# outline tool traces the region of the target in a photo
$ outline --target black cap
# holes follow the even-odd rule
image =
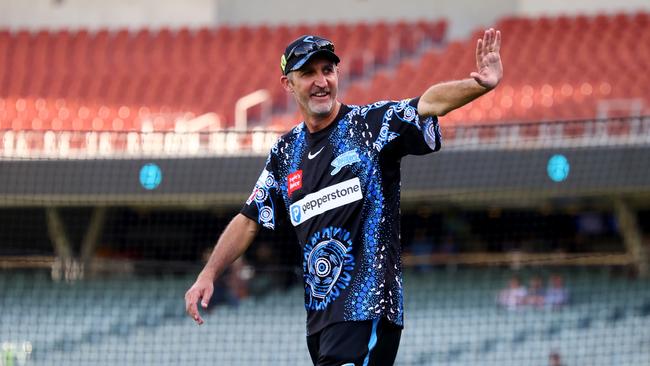
[[[290,72],[300,69],[309,59],[315,55],[322,55],[328,58],[337,64],[341,61],[339,58],[334,52],[334,44],[330,41],[324,38],[312,35],[304,35],[290,43],[286,48],[284,53],[281,58],[281,69],[284,75],[286,75]]]

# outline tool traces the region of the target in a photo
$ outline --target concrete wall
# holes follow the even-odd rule
[[[479,204],[490,201],[496,205],[508,203],[517,206],[540,207],[540,200],[568,204],[583,197],[627,197],[636,204],[647,207],[650,203],[650,170],[646,169],[650,156],[650,146],[620,146],[546,148],[518,150],[515,154],[512,150],[443,150],[439,153],[405,158],[402,163],[402,203],[419,203],[426,202]],[[7,161],[0,164],[0,207],[57,204],[73,205],[110,204],[174,204],[196,202],[207,204],[229,204],[240,206],[249,194],[265,160],[264,156],[240,156],[234,157],[120,159],[21,160]],[[548,160],[555,154],[563,154],[572,166],[566,180],[555,182],[548,177]],[[162,180],[154,189],[145,189],[140,182],[141,169],[146,164],[155,163],[160,168]]]
[[[650,0],[485,0],[481,1],[473,0],[330,0],[326,1],[306,0],[286,0],[280,1],[258,0],[219,0],[218,22],[228,24],[255,23],[280,24],[292,24],[310,22],[338,22],[342,21],[414,19],[435,19],[446,18],[449,22],[449,34],[452,38],[466,37],[474,30],[492,25],[500,18],[508,15],[531,16],[562,14],[592,14],[600,12],[630,12],[642,10],[650,11]]]
[[[562,13],[567,14],[607,12],[629,12],[641,10],[650,11],[650,0],[482,0],[330,0],[326,1],[306,0],[88,0],[0,0],[0,27],[15,29],[22,28],[81,28],[96,29],[101,27],[118,28],[124,27],[137,28],[145,27],[158,28],[165,26],[176,28],[182,26],[195,27],[222,24],[290,24],[324,22],[349,22],[365,20],[430,19],[446,18],[449,22],[449,34],[452,38],[465,37],[473,30],[491,25],[499,18],[508,15],[533,16]]]
[[[639,11],[650,11],[650,1],[646,0],[549,0],[518,0],[518,9],[517,14],[530,16],[551,15],[560,13],[571,14],[585,14],[592,15],[598,13],[634,12]]]
[[[513,13],[517,5],[517,0],[492,0],[488,1],[460,0],[332,0],[325,1],[309,0],[290,0],[278,1],[256,0],[243,1],[231,0],[219,0],[218,20],[223,23],[230,24],[237,24],[250,22],[274,24],[292,24],[314,22],[348,22],[364,20],[435,19],[445,18],[449,20],[449,27],[450,35],[454,37],[466,34],[468,30],[492,24],[498,18],[504,14]]]
[[[50,29],[67,28],[73,29],[84,28],[93,30],[100,28],[130,28],[134,29],[147,27],[156,29],[165,26],[177,28],[183,26],[195,27],[213,25],[216,21],[216,0],[185,0],[181,1],[159,0],[0,0],[0,27],[14,29],[39,29],[46,28]]]

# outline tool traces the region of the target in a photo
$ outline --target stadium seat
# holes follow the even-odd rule
[[[30,340],[34,350],[31,361],[37,365],[84,365],[206,363],[248,365],[271,364],[304,364],[309,362],[304,343],[304,310],[302,302],[303,286],[271,291],[263,296],[244,299],[237,306],[221,305],[205,316],[208,325],[199,328],[185,317],[181,295],[193,278],[186,276],[170,276],[93,279],[70,283],[55,283],[42,273],[16,273],[7,271],[0,274],[0,308],[0,337],[4,340]],[[569,363],[596,365],[645,365],[650,358],[647,347],[642,347],[650,333],[650,316],[639,311],[650,302],[650,288],[646,279],[615,278],[597,271],[561,270],[575,296],[571,306],[560,310],[531,309],[509,312],[496,309],[494,295],[513,271],[497,268],[466,268],[453,271],[434,271],[426,273],[405,272],[405,306],[407,314],[398,364],[496,365],[545,364],[550,350],[558,350]],[[257,352],[246,352],[252,343],[256,344]],[[587,318],[591,319],[588,326],[579,325]]]
[[[418,46],[418,36],[413,36],[404,50],[396,50],[397,38],[404,38],[415,29],[426,29],[431,38],[442,39],[444,32],[443,22],[422,22],[416,23],[401,22],[399,26],[387,22],[285,26],[245,26],[174,30],[168,29],[112,30],[40,31],[36,33],[0,31],[0,96],[5,98],[86,100],[86,104],[100,104],[116,112],[123,105],[167,106],[173,110],[183,108],[198,115],[208,112],[217,112],[230,126],[233,122],[234,104],[238,98],[256,89],[271,89],[273,110],[280,114],[288,109],[287,96],[278,86],[278,51],[291,40],[302,34],[317,32],[332,36],[344,61],[344,72],[355,77],[367,75],[375,66],[386,65],[401,53],[412,53]],[[101,116],[90,115],[79,123],[74,117],[53,119],[59,114],[58,110],[43,113],[36,122],[15,120],[12,109],[7,107],[0,125],[18,128],[92,128],[94,119],[102,130],[116,123]],[[129,130],[138,123],[127,119],[120,130]]]
[[[271,90],[273,111],[281,115],[290,108],[286,94],[278,86],[278,50],[299,35],[314,32],[330,36],[335,42],[343,60],[342,69],[352,80],[342,85],[343,100],[360,103],[389,98],[395,99],[417,95],[433,82],[466,77],[473,66],[472,57],[478,30],[468,39],[445,44],[446,21],[421,20],[416,22],[368,22],[286,26],[245,26],[191,29],[67,31],[0,31],[0,98],[46,99],[46,109],[58,98],[81,100],[117,111],[124,105],[143,105],[189,111],[197,115],[214,111],[231,127],[234,117],[234,105],[238,98],[256,89]],[[650,16],[643,11],[634,14],[561,16],[532,18],[510,17],[501,19],[495,26],[504,32],[502,58],[507,69],[502,85],[482,100],[445,116],[451,124],[468,124],[539,121],[563,119],[595,118],[603,103],[613,100],[641,100],[641,113],[647,113],[650,103],[646,71],[650,66]],[[92,120],[105,118],[92,114],[75,123],[75,117],[61,119],[58,110],[20,113],[6,102],[0,126],[31,129],[66,127],[93,128]],[[633,108],[610,109],[613,117],[624,117],[638,112]],[[131,130],[140,124],[136,117],[122,119],[121,129]],[[112,119],[94,125],[121,125]],[[511,94],[498,93],[505,88],[512,90]],[[615,129],[618,134],[628,133],[624,129]]]
[[[647,91],[647,81],[637,81],[645,76],[650,57],[639,57],[648,53],[650,30],[647,13],[638,13],[632,16],[625,14],[568,17],[570,16],[527,18],[512,17],[504,18],[495,25],[504,32],[502,57],[505,67],[505,77],[500,87],[477,103],[473,103],[446,116],[445,120],[453,123],[474,124],[506,122],[518,122],[596,118],[600,105],[610,100],[641,100],[642,105],[650,105],[650,95]],[[437,81],[466,77],[472,67],[472,53],[476,40],[483,32],[477,31],[466,41],[450,43],[441,53],[427,52],[420,57],[418,67],[402,66],[413,62],[404,60],[397,67],[391,84],[384,73],[377,74],[365,85],[353,85],[348,89],[354,98],[363,95],[363,102],[380,99],[387,95],[401,97],[404,90],[404,75],[410,73],[410,79],[426,81],[417,93],[423,92],[426,86]],[[612,111],[610,116],[623,117],[638,113],[631,108]],[[499,96],[499,89],[509,88],[515,93],[505,96]],[[425,24],[420,24],[421,29],[429,29]],[[387,90],[376,86],[388,86]],[[494,101],[500,106],[497,110]],[[619,129],[617,133],[625,132]]]

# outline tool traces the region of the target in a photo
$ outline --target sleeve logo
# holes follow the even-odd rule
[[[275,185],[275,180],[272,174],[268,170],[264,169],[260,175],[251,194],[247,200],[245,204],[250,205],[254,201],[258,202],[262,202],[266,199],[268,190],[274,189]]]
[[[253,191],[249,197],[246,202],[247,205],[250,205],[253,201],[257,195],[257,193],[259,189],[258,187],[255,187]]]

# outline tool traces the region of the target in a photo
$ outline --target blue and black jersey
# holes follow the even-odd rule
[[[287,216],[294,227],[303,252],[303,270],[307,316],[307,335],[315,334],[326,326],[338,322],[385,318],[396,325],[403,326],[401,251],[400,238],[400,160],[407,154],[423,155],[441,148],[441,137],[437,118],[420,119],[417,115],[417,98],[398,102],[379,102],[364,106],[342,105],[336,120],[323,130],[310,134],[303,122],[281,137],[271,150],[263,171],[241,212],[264,227],[274,229],[278,217]]]

